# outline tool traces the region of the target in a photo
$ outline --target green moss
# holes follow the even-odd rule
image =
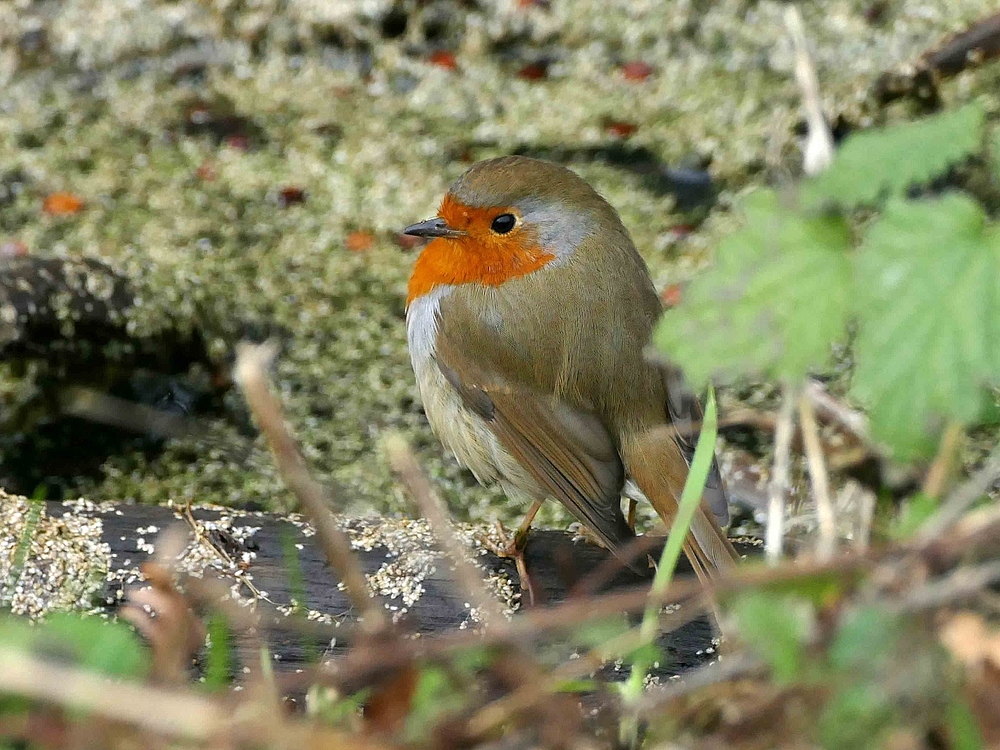
[[[37,20],[22,12],[0,24],[0,148],[6,169],[23,172],[25,189],[0,210],[0,239],[17,238],[35,254],[96,255],[134,278],[143,302],[128,323],[138,333],[180,324],[205,330],[212,354],[223,361],[246,326],[288,332],[276,375],[290,420],[317,475],[340,480],[359,507],[402,510],[404,500],[376,446],[380,433],[397,427],[409,435],[436,481],[469,519],[494,516],[500,495],[479,488],[443,454],[421,415],[405,348],[404,287],[413,256],[392,243],[397,228],[431,214],[448,184],[465,169],[461,154],[479,158],[520,148],[586,150],[612,143],[601,123],[610,116],[639,126],[628,142],[672,166],[709,156],[713,175],[727,191],[737,190],[798,158],[792,129],[800,114],[790,48],[782,21],[784,3],[729,0],[719,3],[585,0],[552,3],[553,9],[459,8],[438,23],[442,37],[426,42],[434,7],[412,13],[402,37],[380,40],[380,20],[392,3],[237,2],[76,0]],[[813,42],[826,108],[863,124],[871,119],[863,96],[877,73],[915,56],[943,34],[992,9],[989,0],[894,3],[887,23],[874,27],[863,19],[867,2],[820,2],[800,3]],[[263,445],[221,420],[209,436],[172,441],[152,460],[137,452],[110,458],[101,481],[81,482],[79,489],[91,498],[157,502],[168,498],[287,507],[289,502]],[[681,243],[670,242],[671,228],[689,220],[636,173],[581,157],[569,161],[621,211],[660,286],[687,278],[702,264],[729,220],[723,211]],[[248,152],[183,132],[184,111],[195,96],[227,105],[252,122],[257,147]],[[68,189],[88,201],[81,214],[48,217],[39,210],[46,193]],[[962,100],[977,92],[996,92],[995,74],[988,70],[945,87],[949,97]],[[513,74],[538,53],[553,57],[549,79],[530,83]],[[633,58],[651,63],[656,72],[644,83],[626,82],[617,66]],[[459,70],[449,72],[424,61],[436,46],[456,50]],[[347,250],[344,237],[356,229],[374,233],[377,242],[362,254]],[[45,49],[19,53],[18,42],[34,23],[45,30]],[[211,61],[197,84],[185,80],[184,61],[206,55]],[[276,197],[283,185],[304,189],[306,202],[282,208]],[[518,508],[499,513],[511,521]]]

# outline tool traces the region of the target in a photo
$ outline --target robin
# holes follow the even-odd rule
[[[621,497],[626,478],[632,478],[668,528],[674,519],[693,450],[691,425],[702,418],[700,406],[676,368],[643,355],[662,308],[646,266],[614,208],[585,181],[564,166],[518,155],[477,162],[452,185],[434,218],[406,227],[405,234],[431,239],[417,259],[408,286],[406,317],[409,352],[424,409],[435,435],[482,484],[499,482],[508,497],[530,509],[506,554],[520,556],[531,522],[544,500],[553,496],[616,555],[635,534],[622,512]],[[738,557],[722,529],[728,522],[728,505],[715,462],[684,549],[695,570],[702,578],[732,566]]]

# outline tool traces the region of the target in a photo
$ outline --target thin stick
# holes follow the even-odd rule
[[[280,404],[270,391],[266,371],[276,354],[276,346],[272,341],[262,345],[240,344],[238,349],[234,375],[272,451],[278,469],[288,487],[297,498],[304,512],[314,524],[317,538],[329,563],[344,584],[347,595],[360,613],[368,629],[381,630],[387,623],[381,603],[370,594],[364,572],[352,550],[348,537],[337,525],[329,507],[344,507],[329,489],[312,478],[294,440],[285,427]]]
[[[952,421],[948,425],[943,434],[937,454],[926,475],[922,489],[924,494],[932,498],[937,498],[942,494],[945,485],[953,470],[963,435],[962,427],[959,423]]]
[[[70,667],[54,664],[24,652],[0,647],[0,693],[14,694],[89,711],[106,718],[127,723],[163,736],[205,742],[222,729],[226,713],[220,704],[188,690],[157,688],[111,680],[104,676]]]
[[[785,499],[789,485],[790,459],[794,415],[796,399],[793,387],[787,383],[782,386],[782,401],[775,433],[775,453],[769,492],[768,516],[765,537],[765,549],[768,562],[772,565],[776,564],[781,560],[784,531]]]
[[[714,661],[683,675],[677,683],[650,690],[642,699],[639,706],[640,715],[647,716],[654,714],[666,704],[678,698],[711,685],[748,675],[762,668],[764,662],[744,654],[739,654],[721,661]]]
[[[872,442],[868,431],[867,420],[864,414],[848,407],[830,394],[820,382],[809,379],[804,388],[804,394],[811,402],[818,416],[823,420],[837,423],[863,444],[871,446]]]
[[[864,552],[869,548],[876,504],[876,495],[871,491],[853,482],[845,488],[859,494],[859,525],[858,536],[856,540],[856,546],[858,550]]]
[[[806,175],[815,175],[826,169],[833,160],[834,147],[832,135],[822,112],[820,98],[818,77],[808,51],[808,46],[801,17],[797,8],[791,5],[785,12],[785,23],[793,42],[796,59],[795,74],[802,96],[802,103],[806,116],[808,132],[803,150],[803,167]]]
[[[404,482],[424,517],[428,519],[432,530],[439,543],[454,563],[458,582],[480,614],[482,621],[487,625],[499,623],[504,617],[496,599],[488,592],[479,573],[466,558],[466,548],[459,539],[444,504],[421,470],[409,445],[401,435],[394,433],[386,437],[384,444],[392,469]]]
[[[946,531],[960,519],[964,512],[991,489],[1000,477],[1000,446],[996,446],[990,453],[984,466],[958,487],[947,497],[935,514],[924,523],[916,537],[917,542],[928,543]]]
[[[834,554],[837,542],[836,518],[830,495],[829,481],[814,410],[811,401],[803,394],[799,399],[799,414],[808,469],[819,522],[819,542],[817,548],[817,555],[820,560],[827,560]]]

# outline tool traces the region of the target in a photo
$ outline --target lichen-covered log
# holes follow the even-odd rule
[[[126,363],[141,359],[145,365],[155,364],[169,372],[184,370],[193,362],[205,358],[197,331],[181,331],[165,321],[162,329],[150,335],[134,336],[129,323],[140,303],[129,280],[102,261],[92,258],[53,258],[21,256],[0,258],[0,357],[6,361],[38,358],[50,365],[85,364],[91,373],[109,362]],[[77,369],[62,374],[72,379],[86,379],[86,375]]]
[[[351,605],[312,539],[312,527],[300,517],[199,507],[189,515],[181,508],[95,504],[84,501],[36,503],[0,492],[0,588],[0,600],[19,614],[36,617],[58,608],[68,607],[111,614],[132,587],[143,586],[140,565],[155,555],[158,535],[172,525],[180,525],[191,536],[177,566],[181,571],[204,577],[220,576],[230,583],[233,598],[256,607],[261,614],[305,615],[310,621],[329,624],[329,638],[319,646],[336,655],[346,647],[346,638],[330,644],[338,629],[355,621]],[[382,598],[393,619],[426,636],[477,626],[478,620],[425,521],[371,516],[339,520],[362,564],[373,593]],[[527,550],[527,562],[542,605],[567,599],[571,589],[606,560],[609,553],[560,531],[533,531]],[[484,526],[464,525],[458,530],[469,556],[505,612],[515,617],[522,604],[514,566],[490,553],[480,541],[494,532]],[[666,657],[660,677],[684,672],[711,659],[714,651],[709,623],[701,617],[666,635],[659,641]],[[301,636],[272,628],[268,637],[281,670],[299,667],[316,649]],[[636,574],[622,569],[597,591],[623,589],[644,583]],[[13,571],[20,539],[27,543],[24,567]]]

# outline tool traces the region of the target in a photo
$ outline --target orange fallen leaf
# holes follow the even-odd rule
[[[214,181],[217,177],[217,172],[211,161],[205,161],[196,169],[196,176],[200,179],[209,182]]]
[[[363,231],[356,231],[349,234],[345,240],[345,246],[353,252],[362,252],[371,248],[374,243],[375,239],[371,233]]]
[[[654,67],[649,64],[641,61],[631,61],[622,65],[622,72],[626,80],[634,82],[640,82],[644,81],[650,77],[654,71]]]
[[[430,54],[428,59],[430,63],[446,70],[456,70],[458,67],[456,56],[451,52],[446,50],[438,50]]]
[[[43,205],[43,211],[48,214],[54,216],[65,216],[75,214],[82,210],[85,204],[83,200],[72,193],[66,192],[56,192],[48,195],[45,199]]]
[[[605,125],[605,129],[609,134],[622,139],[626,138],[634,134],[637,130],[638,126],[630,122],[614,120],[610,120]]]
[[[666,308],[671,308],[675,307],[681,303],[683,296],[683,286],[679,283],[674,283],[666,286],[661,294],[661,300]]]
[[[524,80],[533,81],[540,80],[546,78],[548,73],[548,67],[547,63],[541,62],[527,64],[517,72],[518,77]]]

